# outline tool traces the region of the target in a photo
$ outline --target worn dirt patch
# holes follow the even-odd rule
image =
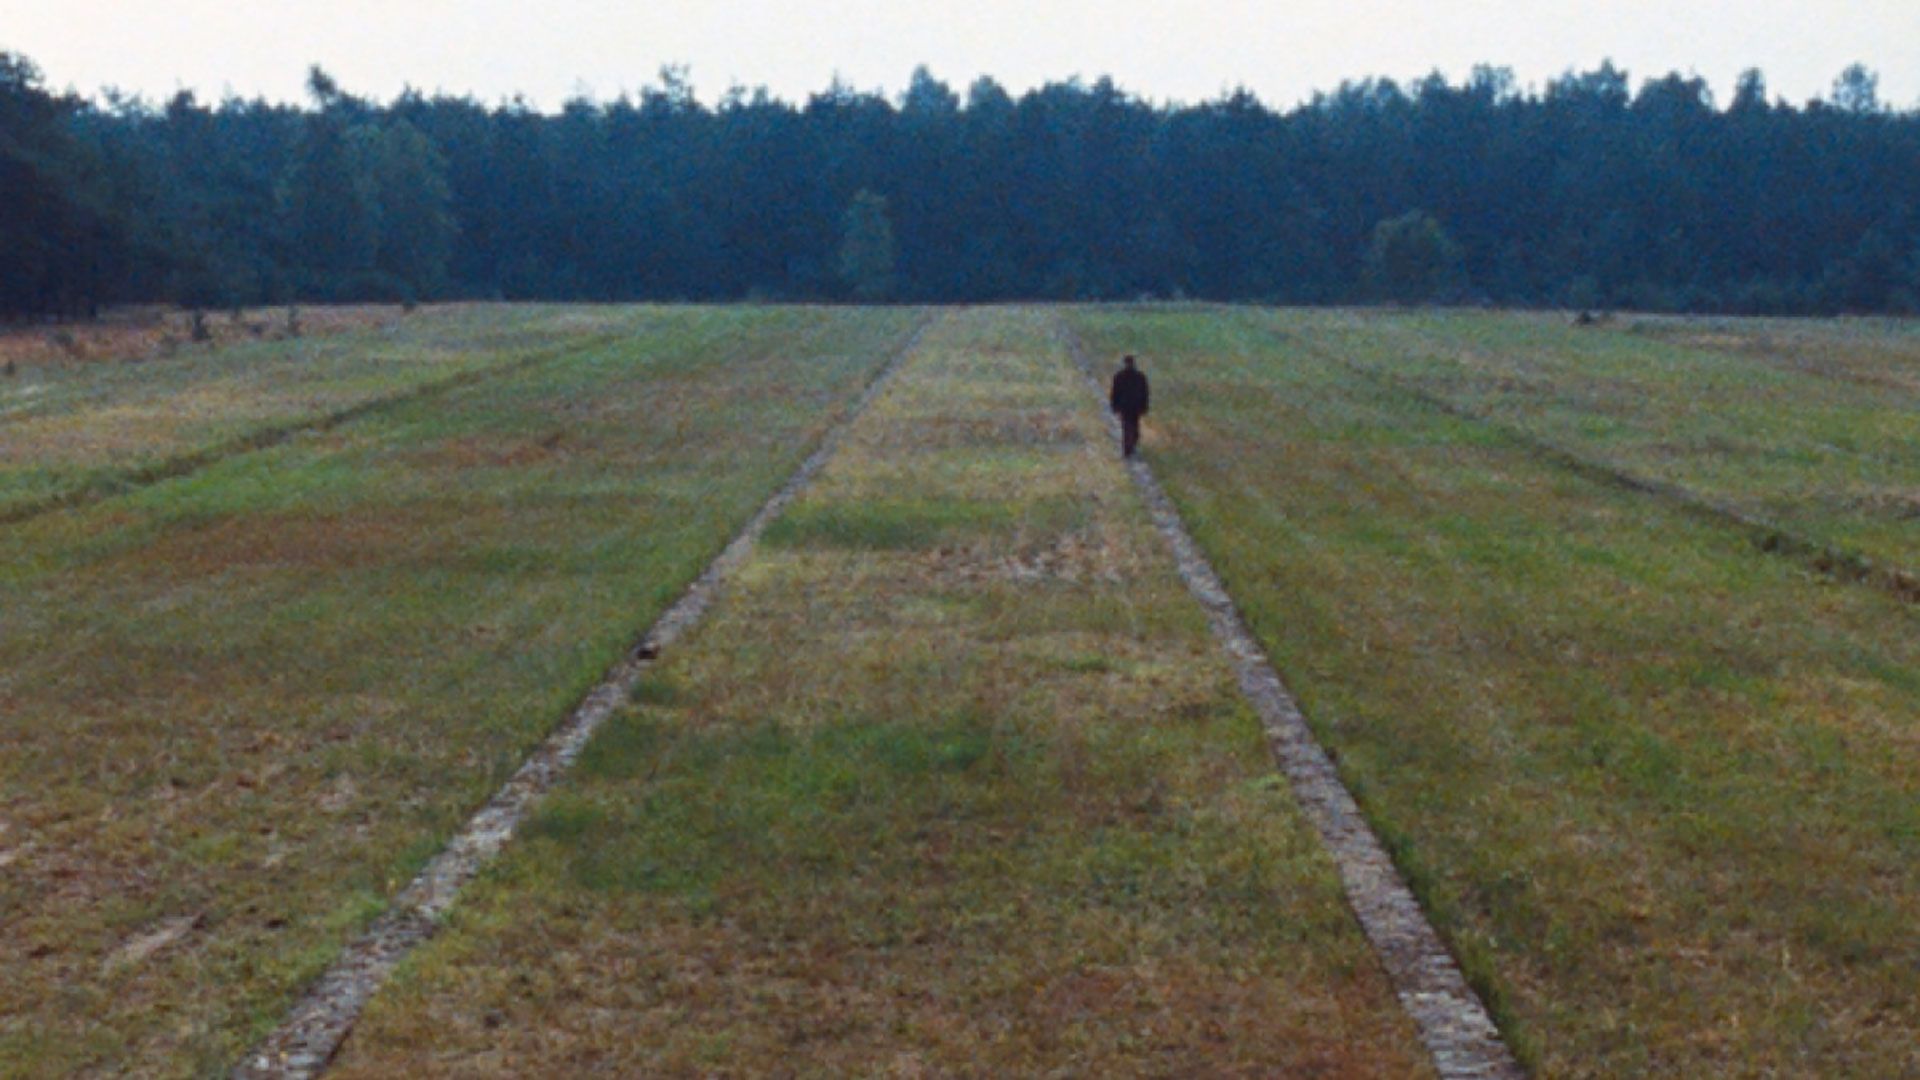
[[[563,458],[590,448],[590,444],[563,430],[557,429],[540,435],[514,440],[502,440],[471,436],[448,440],[420,450],[407,456],[406,463],[415,468],[462,470],[476,468],[520,467]]]
[[[140,553],[141,559],[177,577],[195,577],[234,569],[269,567],[364,569],[453,550],[460,540],[450,533],[474,523],[453,513],[383,507],[376,511],[327,515],[305,514],[252,514],[224,519],[200,528],[169,531]]]
[[[1072,412],[1033,409],[1010,417],[938,416],[916,421],[911,440],[916,448],[936,449],[971,446],[1043,446],[1077,444],[1084,440],[1086,432]]]
[[[1853,501],[1854,506],[1868,513],[1905,520],[1920,519],[1920,490],[1902,490],[1877,492],[1861,496]]]
[[[184,915],[162,919],[150,929],[135,936],[106,961],[107,968],[124,968],[136,966],[162,950],[185,938],[195,929],[205,925],[206,920],[203,915]]]
[[[924,553],[921,560],[929,577],[946,584],[967,585],[994,582],[1030,583],[1057,582],[1073,583],[1092,582],[1119,584],[1138,571],[1138,560],[1125,544],[1097,532],[1084,530],[1055,537],[1051,541],[1011,554],[996,552],[983,545],[944,546]]]

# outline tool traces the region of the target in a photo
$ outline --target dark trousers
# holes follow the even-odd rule
[[[1119,413],[1122,433],[1122,445],[1123,455],[1129,457],[1133,456],[1138,445],[1140,437],[1140,424],[1141,414],[1137,412],[1124,411]]]

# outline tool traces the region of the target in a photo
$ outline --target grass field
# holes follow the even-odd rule
[[[626,310],[589,316],[622,339],[213,465],[189,477],[5,528],[0,581],[0,1015],[0,1073],[218,1072],[281,1014],[294,993],[479,803],[632,638],[705,564],[906,337],[910,311]],[[383,348],[442,357],[505,326],[545,349],[556,332],[513,312],[410,324]],[[213,355],[193,369],[216,382],[251,378],[242,359]],[[181,372],[174,396],[198,393]]]
[[[1209,635],[1118,463],[1059,333],[1077,333],[1100,363],[1135,352],[1156,382],[1144,452],[1521,1058],[1544,1076],[1920,1074],[1920,605],[1761,548],[1750,531],[1598,474],[1652,479],[1891,566],[1920,570],[1920,328],[1905,322],[1622,318],[1584,329],[1547,315],[1154,306],[946,311],[696,629],[672,647],[522,834],[379,996],[345,1047],[339,1074],[1421,1075],[1429,1067]],[[902,309],[473,307],[290,341],[247,340],[140,362],[32,362],[0,390],[0,567],[0,1075],[224,1073],[740,527],[930,314]]]
[[[161,354],[104,352],[98,357],[29,358],[12,377],[0,379],[0,522],[55,504],[112,493],[254,448],[265,439],[374,404],[526,360],[560,353],[637,329],[630,313],[613,309],[455,305],[402,316],[399,310],[349,309],[345,315],[308,312],[306,336],[295,339],[244,340],[221,348],[184,347]],[[98,349],[136,349],[137,343],[106,334]]]
[[[780,1074],[1301,1073],[1404,1076],[1422,1071],[1419,1049],[1342,902],[1330,865],[1274,780],[1258,731],[1113,456],[1092,400],[1037,316],[974,311],[938,325],[804,498],[786,511],[713,617],[589,750],[576,781],[552,798],[517,851],[393,987],[351,1041],[339,1075]]]
[[[1833,547],[1909,573],[1920,573],[1920,327],[1901,321],[1680,320],[1628,317],[1575,331],[1562,316],[1447,312],[1391,318],[1330,314],[1284,316],[1269,323],[1280,334],[1294,333],[1304,351],[1330,354],[1429,392],[1452,404],[1629,474],[1668,482]]]
[[[1529,372],[1531,404],[1518,421],[1576,439],[1597,378],[1580,359],[1611,349],[1613,400],[1675,404],[1702,367],[1750,362],[1625,335],[1606,340],[1530,317],[1192,311],[1174,313],[1091,311],[1073,317],[1096,353],[1139,352],[1159,380],[1147,452],[1349,780],[1523,1055],[1546,1075],[1904,1075],[1920,1063],[1920,613],[1879,591],[1831,582],[1757,549],[1744,534],[1553,465],[1495,426],[1441,412],[1394,386],[1327,362],[1329,352],[1465,395],[1461,339]],[[1760,442],[1759,400],[1774,400],[1783,441],[1806,436],[1786,397],[1747,396],[1725,375],[1733,421],[1706,407],[1662,415],[1670,438],[1701,442],[1737,420]],[[1911,415],[1854,402],[1884,426],[1860,431],[1889,458],[1912,454]],[[1680,473],[1703,487],[1721,476],[1754,476],[1744,494],[1786,484],[1766,453],[1749,462],[1729,446],[1723,473]],[[1841,469],[1834,490],[1859,482]]]

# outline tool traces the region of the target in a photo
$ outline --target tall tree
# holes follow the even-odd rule
[[[339,117],[327,112],[310,117],[284,186],[288,227],[306,292],[322,296],[350,294],[362,277],[373,268],[380,235],[370,180],[360,172],[356,156]]]
[[[1380,222],[1373,231],[1365,258],[1366,278],[1377,295],[1404,303],[1441,299],[1459,290],[1463,283],[1458,249],[1436,219],[1424,211],[1416,210]]]
[[[863,188],[855,194],[845,213],[838,256],[839,276],[855,299],[866,301],[884,300],[892,296],[895,287],[896,245],[885,198]]]
[[[84,111],[80,101],[52,96],[42,89],[39,70],[24,57],[0,52],[0,316],[84,313],[109,297],[129,258],[129,237],[100,160],[72,134],[74,118]]]
[[[378,128],[362,128],[355,131],[360,168],[367,178],[377,229],[374,266],[400,287],[408,298],[438,296],[445,287],[449,256],[458,229],[450,210],[451,193],[445,177],[445,160],[421,132],[404,118]]]
[[[1881,112],[1882,108],[1878,92],[1878,75],[1860,64],[1856,63],[1846,67],[1834,82],[1828,99],[1834,107],[1845,112],[1863,115],[1869,115]]]
[[[959,94],[921,67],[895,100],[837,82],[798,105],[736,87],[711,107],[697,100],[683,71],[669,69],[634,98],[568,100],[558,113],[408,91],[384,105],[354,96],[323,71],[312,71],[304,108],[229,100],[212,109],[184,93],[158,107],[116,96],[101,107],[45,93],[30,65],[11,57],[0,68],[0,315],[72,311],[118,297],[220,303],[283,297],[344,298],[408,294],[625,300],[882,295],[933,301],[1186,295],[1222,299],[1345,301],[1376,294],[1433,295],[1431,279],[1388,272],[1383,226],[1419,206],[1444,227],[1462,279],[1493,301],[1791,312],[1898,309],[1918,287],[1906,267],[1920,235],[1920,111],[1888,108],[1870,70],[1850,67],[1827,98],[1798,107],[1769,100],[1763,75],[1746,71],[1724,112],[1699,78],[1674,73],[1637,82],[1608,62],[1525,92],[1503,68],[1476,67],[1466,80],[1354,80],[1291,110],[1275,110],[1242,90],[1190,106],[1147,103],[1107,80],[1051,82],[1016,96],[984,77]],[[855,261],[888,270],[842,275],[842,249],[871,250],[888,234],[893,256]]]

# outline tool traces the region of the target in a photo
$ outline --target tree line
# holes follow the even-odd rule
[[[26,58],[0,53],[0,316],[80,315],[112,302],[169,301],[205,308],[288,301],[468,298],[603,300],[840,299],[942,301],[1180,297],[1303,303],[1393,300],[1782,313],[1920,309],[1920,111],[1888,108],[1867,69],[1849,67],[1826,97],[1797,106],[1769,98],[1762,74],[1750,70],[1723,108],[1702,79],[1672,74],[1634,85],[1610,63],[1523,91],[1505,69],[1479,67],[1464,82],[1357,80],[1282,112],[1241,91],[1195,105],[1153,104],[1105,80],[1055,82],[1016,96],[984,77],[960,93],[921,68],[896,99],[835,84],[797,104],[741,88],[702,104],[676,69],[633,97],[570,100],[558,112],[408,91],[384,104],[353,95],[315,68],[304,106],[179,94],[162,105],[110,93],[100,101],[52,93]]]

